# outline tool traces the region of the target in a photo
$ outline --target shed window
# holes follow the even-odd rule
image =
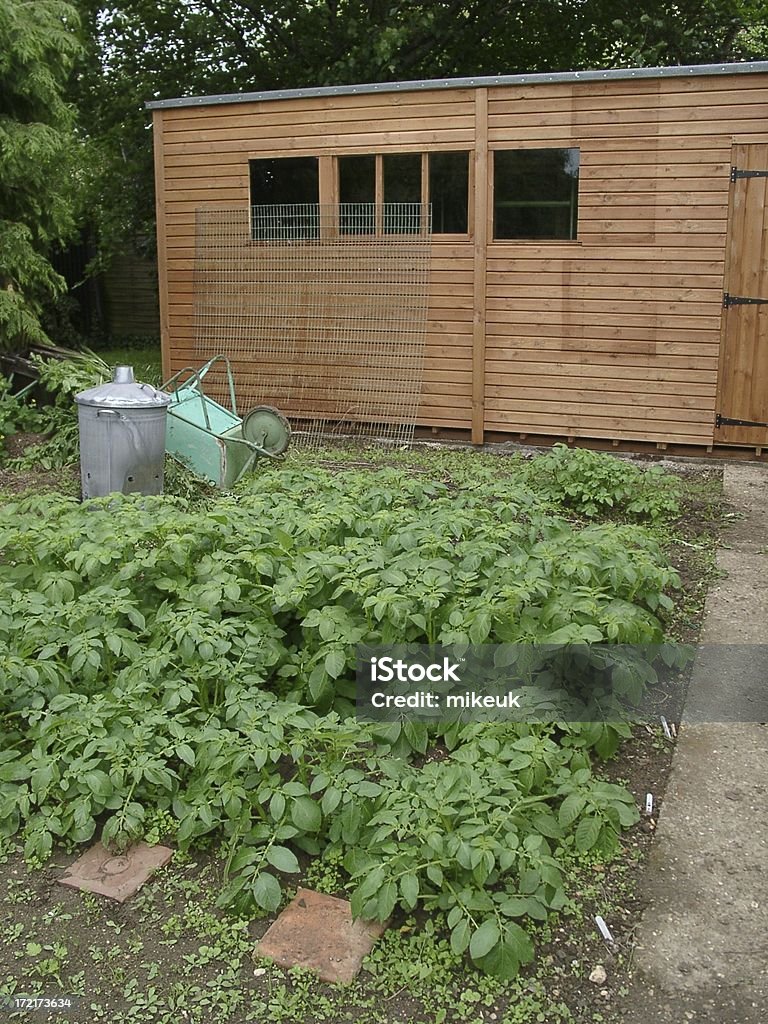
[[[469,163],[469,154],[465,152],[435,152],[429,154],[429,200],[432,204],[433,234],[466,234],[468,229]]]
[[[339,192],[342,232],[349,234],[364,234],[368,233],[401,234],[420,233],[422,226],[420,207],[432,203],[433,233],[466,235],[468,230],[469,179],[469,152],[396,153],[338,157]]]
[[[342,234],[371,234],[375,232],[376,168],[376,157],[372,155],[342,157],[338,160],[339,173],[340,229]]]
[[[400,234],[421,230],[421,209],[414,210],[414,206],[419,207],[425,200],[422,196],[422,155],[417,153],[383,155],[383,195],[385,207],[384,226],[384,234]]]
[[[573,240],[577,235],[579,148],[555,149],[498,150],[494,152],[494,239],[560,239]]]
[[[309,238],[318,237],[319,231],[318,216],[319,184],[318,158],[314,157],[289,157],[285,158],[263,158],[250,161],[251,206],[252,210],[252,234],[255,239],[294,238]]]

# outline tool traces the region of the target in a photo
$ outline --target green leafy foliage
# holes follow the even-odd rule
[[[58,841],[126,843],[170,820],[180,849],[215,837],[225,845],[228,879],[221,903],[273,913],[306,856],[343,865],[355,914],[380,919],[419,908],[446,918],[452,950],[500,977],[510,977],[534,955],[526,924],[568,907],[562,867],[576,857],[611,857],[621,834],[638,816],[630,794],[593,776],[592,760],[612,753],[629,730],[626,725],[485,723],[373,726],[353,718],[354,644],[409,640],[426,643],[543,641],[569,636],[627,643],[659,641],[675,578],[650,534],[638,526],[590,525],[581,530],[550,511],[529,486],[486,470],[466,471],[458,487],[395,468],[367,472],[288,463],[265,466],[233,495],[220,496],[194,510],[182,499],[114,495],[84,504],[50,494],[5,506],[0,542],[0,834],[22,833],[28,857],[44,860]]]
[[[0,0],[0,349],[24,341],[46,342],[47,338],[39,323],[44,299],[63,293],[66,284],[47,259],[50,245],[66,241],[75,231],[78,187],[74,113],[63,98],[67,80],[81,46],[78,37],[79,19],[75,8],[58,0],[38,0],[34,3]]]
[[[571,449],[559,443],[545,456],[530,462],[528,477],[540,493],[584,516],[593,517],[611,512],[626,518],[654,522],[679,514],[680,481],[657,465],[643,470],[630,462],[586,449]]]
[[[42,358],[34,354],[33,359],[39,369],[39,380],[51,399],[49,403],[39,407],[37,414],[37,428],[48,435],[46,440],[27,449],[23,455],[13,461],[13,467],[24,469],[37,468],[48,469],[59,468],[77,463],[79,456],[79,441],[77,407],[74,400],[76,394],[109,379],[111,373],[110,368],[104,360],[92,353],[83,353],[64,360]]]
[[[612,4],[613,18],[610,24],[614,34],[612,39],[607,37],[605,54],[613,66],[657,66],[762,59],[768,51],[768,39],[765,33],[765,7],[761,0],[702,0],[693,8],[664,0],[638,5],[621,0]]]
[[[42,421],[40,412],[34,404],[27,403],[23,397],[19,397],[12,389],[12,381],[0,373],[0,446],[5,437],[21,431],[35,431],[41,428]]]

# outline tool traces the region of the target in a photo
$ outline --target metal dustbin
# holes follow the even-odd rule
[[[136,382],[131,366],[116,366],[112,381],[79,393],[75,398],[78,408],[82,494],[84,499],[103,496],[114,492],[152,494],[162,494],[166,431],[167,408],[171,397],[153,386]]]

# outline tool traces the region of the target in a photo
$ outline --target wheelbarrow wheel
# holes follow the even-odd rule
[[[255,407],[246,414],[242,423],[242,434],[245,439],[261,448],[270,455],[275,456],[283,454],[289,446],[291,435],[291,429],[288,420],[274,407],[264,405]]]

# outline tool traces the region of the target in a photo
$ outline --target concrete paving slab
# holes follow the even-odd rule
[[[756,720],[755,709],[768,690],[768,467],[760,464],[728,465],[723,476],[726,497],[741,513],[725,536],[726,547],[717,556],[725,577],[708,595],[701,639],[704,644],[738,645],[739,656],[729,658],[715,647],[693,673],[657,834],[657,842],[643,878],[650,901],[637,930],[633,961],[637,970],[621,1016],[622,1024],[764,1024],[768,1019],[768,804],[768,728]]]
[[[135,844],[119,855],[114,854],[99,843],[92,847],[69,867],[66,874],[57,880],[62,885],[106,896],[122,903],[135,893],[151,876],[158,869],[164,866],[170,861],[173,852],[170,848],[162,846],[150,846],[144,843]]]
[[[324,982],[349,983],[357,976],[363,960],[387,926],[376,922],[352,921],[350,902],[300,887],[295,898],[270,927],[257,945],[254,955],[268,958],[285,967],[298,966],[314,970]]]

